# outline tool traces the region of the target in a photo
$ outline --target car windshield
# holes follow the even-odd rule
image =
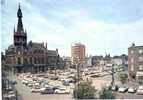
[[[61,91],[65,91],[65,89],[60,89]]]

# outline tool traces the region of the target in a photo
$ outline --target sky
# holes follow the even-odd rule
[[[1,50],[3,51],[9,47],[13,42],[13,31],[14,27],[17,27],[17,11],[19,2],[20,2],[23,15],[23,23],[24,27],[27,31],[28,41],[32,40],[34,42],[47,42],[48,46],[48,49],[53,49],[54,51],[57,47],[59,50],[59,54],[62,56],[70,56],[71,49],[71,45],[76,42],[80,42],[86,46],[86,55],[103,55],[108,54],[115,55],[128,54],[128,47],[130,47],[133,42],[137,45],[143,45],[143,0],[1,0],[1,12],[2,16],[1,29],[2,29],[1,34]]]

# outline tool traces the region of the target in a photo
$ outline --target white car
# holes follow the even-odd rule
[[[129,93],[135,93],[136,92],[136,88],[132,87],[129,87],[128,92]]]
[[[38,89],[32,88],[31,91],[33,93],[39,93],[40,91],[40,89]]]
[[[15,92],[13,91],[9,91],[8,94],[8,98],[11,100],[15,100],[16,98]]]
[[[143,95],[143,86],[139,86],[137,92],[137,94],[142,95]]]
[[[22,80],[22,84],[28,84],[28,81],[26,80]]]
[[[69,94],[70,92],[70,90],[68,89],[62,88],[57,89],[55,90],[55,94]]]
[[[118,91],[123,93],[127,91],[128,89],[128,87],[127,87],[123,86],[125,87],[120,87]]]

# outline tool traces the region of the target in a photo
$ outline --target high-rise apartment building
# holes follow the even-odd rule
[[[85,45],[80,43],[74,43],[76,44],[72,45],[71,50],[72,64],[76,64],[79,63],[83,64],[85,59]]]

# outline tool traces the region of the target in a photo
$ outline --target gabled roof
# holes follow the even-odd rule
[[[43,50],[41,51],[47,52],[47,50],[42,43],[38,43],[30,41],[27,46],[28,51]]]
[[[51,56],[57,56],[57,51],[55,50],[48,50],[48,55]]]

